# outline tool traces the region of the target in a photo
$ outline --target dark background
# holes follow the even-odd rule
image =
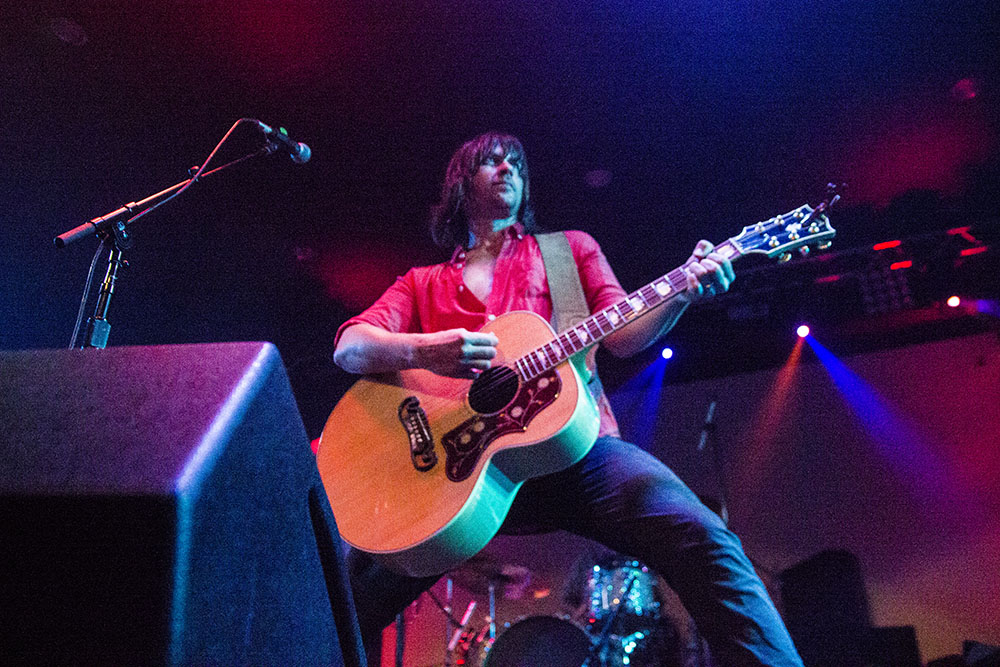
[[[1000,35],[994,2],[708,2],[354,2],[175,0],[153,3],[42,1],[2,7],[3,55],[0,79],[0,349],[67,346],[96,240],[54,249],[52,236],[187,177],[238,117],[256,117],[311,145],[315,157],[303,166],[275,154],[210,178],[135,225],[136,243],[111,305],[112,346],[269,339],[279,346],[312,436],[351,379],[330,363],[334,331],[411,265],[442,259],[427,239],[425,221],[450,154],[463,140],[491,128],[516,133],[527,145],[539,218],[548,228],[581,228],[596,236],[629,290],[682,263],[699,237],[720,241],[752,223],[823,198],[828,181],[849,183],[832,219],[839,235],[830,258],[773,267],[751,257],[732,294],[687,316],[672,339],[677,350],[667,381],[717,375],[779,363],[789,352],[792,325],[808,317],[836,353],[991,326],[982,316],[894,319],[858,335],[857,323],[873,321],[861,300],[873,274],[873,242],[906,239],[891,258],[915,261],[900,308],[930,313],[947,293],[998,299],[996,250],[959,260],[959,250],[997,237]],[[242,127],[219,156],[235,158],[261,145],[262,137]],[[612,388],[651,360],[648,354],[630,362],[604,362]],[[831,273],[845,278],[824,289],[814,281]],[[968,225],[975,242],[945,230]]]

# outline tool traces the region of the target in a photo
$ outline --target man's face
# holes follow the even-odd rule
[[[522,203],[524,182],[520,172],[521,161],[518,157],[506,154],[501,147],[497,146],[487,155],[472,179],[470,196],[471,215],[500,219],[516,215]]]

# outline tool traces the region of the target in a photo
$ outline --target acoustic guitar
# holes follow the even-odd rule
[[[585,352],[605,337],[686,290],[685,264],[631,293],[625,299],[558,334],[538,314],[519,311],[500,316],[482,328],[500,339],[492,367],[473,380],[453,379],[418,369],[363,377],[340,399],[325,425],[318,449],[318,466],[341,536],[351,545],[370,554],[391,569],[413,576],[440,575],[480,551],[499,529],[519,488],[528,479],[561,470],[580,460],[595,443],[599,426],[599,415],[586,383]],[[754,252],[787,260],[793,250],[808,251],[811,243],[825,247],[836,232],[823,212],[839,198],[835,196],[814,209],[807,205],[748,227],[714,249],[732,260]]]

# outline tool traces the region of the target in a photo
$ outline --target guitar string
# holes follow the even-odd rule
[[[656,308],[677,296],[682,290],[687,273],[686,269],[694,261],[693,257],[682,265],[627,295],[625,299],[587,318],[573,327],[562,332],[549,341],[503,367],[518,377],[525,376],[523,381],[530,381],[567,361],[572,356],[588,349],[607,336],[630,323],[649,310]],[[760,229],[753,229],[749,237],[762,238],[766,230],[784,226],[802,208],[777,216],[771,224],[767,221],[757,225],[765,225]],[[473,386],[470,392],[491,391],[509,381],[509,375],[497,373],[486,381]],[[590,338],[594,338],[590,324],[594,325],[601,335],[595,342],[577,349],[570,335],[575,335],[581,342],[585,340],[577,330],[582,327]],[[748,246],[738,246],[732,237],[717,246],[716,250],[725,246],[737,252],[736,258],[745,254]],[[662,295],[654,286],[661,280],[667,282],[673,291]],[[599,321],[602,316],[607,323],[611,331],[605,332]],[[644,305],[637,310],[631,303],[637,297]],[[613,311],[620,319],[616,323],[609,315]],[[650,305],[649,298],[654,295],[660,298]],[[628,307],[628,311],[624,316],[619,310]],[[554,344],[558,344],[559,349],[548,349]],[[567,343],[573,352],[566,354]],[[535,373],[534,365],[540,366],[541,370]],[[550,356],[555,356],[555,363],[551,361]],[[545,361],[538,359],[541,354]],[[759,240],[752,245],[760,245]]]

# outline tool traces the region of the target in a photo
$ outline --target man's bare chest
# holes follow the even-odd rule
[[[493,281],[496,262],[495,258],[489,257],[469,259],[463,270],[463,280],[466,286],[479,300],[485,304],[492,290]]]

